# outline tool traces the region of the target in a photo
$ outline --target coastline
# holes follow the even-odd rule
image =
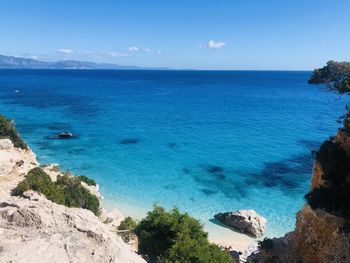
[[[208,233],[208,238],[210,242],[218,245],[224,247],[230,247],[234,250],[243,252],[257,247],[258,240],[262,238],[255,239],[246,235],[232,230],[226,227],[208,221],[206,222],[202,222],[204,226],[204,230]],[[109,211],[116,208],[122,214],[126,217],[126,216],[130,216],[136,220],[140,220],[146,216],[147,210],[142,211],[135,207],[129,206],[126,204],[118,202],[114,200],[110,200],[106,198],[103,198],[103,204],[106,210]]]
[[[10,195],[10,191],[22,180],[29,170],[35,167],[40,167],[55,181],[58,175],[62,175],[62,172],[59,168],[59,164],[55,163],[47,164],[42,164],[37,161],[37,155],[30,149],[24,150],[10,146],[8,149],[2,149],[0,152],[0,161],[2,165],[2,173],[6,175],[0,175],[1,188],[0,186],[0,196],[6,198]],[[130,207],[112,200],[105,199],[100,191],[98,181],[96,186],[89,186],[83,183],[83,186],[86,188],[100,200],[101,215],[98,217],[101,222],[105,222],[107,218],[113,219],[109,225],[110,230],[114,232],[113,227],[115,227],[127,216],[131,216],[139,221],[146,215],[145,211],[141,211],[135,208]],[[209,221],[203,223],[205,231],[208,232],[208,237],[209,241],[223,247],[230,247],[234,250],[243,252],[251,247],[256,247],[257,240],[224,227],[220,226]],[[17,160],[24,160],[24,165],[20,167],[17,167]],[[71,177],[76,175],[70,172]]]

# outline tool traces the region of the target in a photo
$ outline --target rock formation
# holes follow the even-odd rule
[[[338,212],[332,212],[322,208],[313,208],[307,204],[296,214],[296,226],[294,231],[281,238],[276,238],[272,239],[272,246],[267,248],[262,246],[259,252],[254,254],[249,257],[247,262],[252,262],[256,263],[261,262],[312,263],[345,263],[350,262],[350,242],[349,219],[344,213],[344,209],[338,209]],[[350,111],[346,117],[343,128],[339,130],[336,136],[330,139],[330,144],[337,147],[327,149],[322,152],[322,158],[316,158],[314,164],[311,182],[310,192],[319,188],[329,188],[332,184],[330,178],[336,175],[338,180],[342,180],[346,182],[350,175],[347,168],[350,161]],[[333,196],[327,196],[322,198],[318,197],[321,202],[329,202]],[[331,192],[333,195],[340,196],[340,192],[344,190],[344,185],[342,189],[336,189]],[[349,200],[344,199],[340,201],[340,205],[347,207]],[[325,161],[321,164],[320,159]],[[335,199],[339,203],[339,198]],[[349,188],[344,191],[350,191]]]
[[[129,247],[114,233],[110,231],[107,226],[100,222],[96,216],[89,210],[77,208],[68,208],[62,205],[56,204],[48,200],[42,195],[32,191],[25,192],[25,198],[15,197],[11,196],[0,201],[0,230],[2,238],[0,240],[0,255],[2,262],[58,262],[62,263],[67,262],[145,262],[139,256],[131,252]]]
[[[7,139],[0,139],[0,262],[34,262],[57,262],[61,263],[72,262],[145,262],[142,258],[132,251],[131,247],[124,243],[122,239],[116,233],[116,229],[123,217],[119,211],[114,210],[108,214],[101,206],[102,213],[99,219],[91,211],[80,208],[70,208],[53,203],[40,194],[32,191],[25,192],[24,197],[10,196],[11,191],[25,176],[30,170],[38,165],[35,155],[30,149],[26,150],[14,147],[11,141]],[[50,176],[54,182],[61,173],[57,165],[50,165],[43,168]],[[98,191],[98,186],[89,186],[82,181],[82,185],[102,201],[102,197]]]
[[[221,213],[215,215],[214,217],[222,223],[237,230],[241,232],[249,235],[253,237],[259,237],[263,236],[266,228],[266,224],[267,220],[263,217],[257,214],[255,210],[240,210],[240,211]]]

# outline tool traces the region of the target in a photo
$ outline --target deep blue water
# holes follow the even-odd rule
[[[41,163],[58,162],[64,170],[69,169],[76,174],[85,174],[97,180],[109,206],[116,205],[125,213],[140,217],[156,203],[168,207],[176,206],[207,223],[215,213],[240,209],[254,209],[267,218],[269,223],[267,235],[281,235],[293,228],[297,210],[303,205],[303,195],[307,192],[312,171],[312,152],[325,139],[336,132],[338,125],[335,120],[344,110],[343,100],[325,90],[306,84],[311,72],[235,71],[138,71],[0,70],[0,112],[10,118],[14,119],[19,131],[37,154]],[[62,131],[70,131],[79,135],[76,140],[50,140],[45,137]]]

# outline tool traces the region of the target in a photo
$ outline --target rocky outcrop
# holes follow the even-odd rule
[[[24,177],[28,172],[30,170],[38,165],[35,154],[29,149],[23,149],[14,147],[12,142],[8,139],[0,139],[0,198],[4,196],[8,196],[13,188],[17,186],[18,182],[24,179]]]
[[[0,139],[0,262],[24,262],[28,263],[53,262],[127,262],[146,262],[132,250],[131,246],[124,243],[122,239],[116,234],[116,228],[124,217],[117,209],[107,212],[101,205],[101,217],[96,217],[91,211],[81,208],[70,208],[53,203],[40,194],[32,191],[25,192],[25,197],[16,197],[10,195],[12,189],[16,187],[19,182],[23,180],[28,172],[39,165],[33,152],[29,149],[22,149],[14,147],[11,141],[7,139]],[[57,164],[41,167],[48,173],[52,180],[56,182],[57,176],[62,175]],[[99,192],[98,186],[90,186],[82,181],[82,185],[99,198],[101,204],[103,197]]]
[[[303,262],[332,262],[343,263],[350,262],[350,233],[340,230],[344,225],[344,219],[333,215],[317,208],[316,210],[311,209],[309,205],[306,205],[297,215],[295,234],[295,249],[298,253]]]
[[[239,231],[253,237],[259,237],[263,236],[266,228],[266,224],[267,220],[263,217],[257,214],[255,210],[238,210],[240,211],[222,213],[216,214],[214,217],[222,223]]]
[[[271,240],[271,246],[268,248],[262,246],[258,252],[250,256],[247,262],[252,262],[256,263],[261,262],[312,263],[345,263],[350,262],[350,242],[349,219],[344,212],[344,210],[339,210],[333,214],[325,211],[326,209],[312,208],[307,204],[296,214],[296,226],[294,231],[282,238],[275,238]],[[310,191],[320,188],[334,187],[329,179],[329,174],[331,170],[332,176],[336,175],[343,180],[349,177],[347,166],[350,159],[350,111],[346,117],[343,128],[339,130],[336,136],[331,139],[331,143],[337,146],[335,149],[328,150],[321,152],[323,158],[316,158],[313,168],[313,174],[311,180]],[[339,191],[344,191],[344,186],[340,184],[343,189],[335,189],[335,194],[340,195]],[[343,206],[348,205],[348,200],[343,200]],[[331,198],[327,196],[316,201],[320,202],[324,199]]]
[[[67,262],[145,262],[142,258],[135,254],[130,249],[116,234],[109,231],[108,227],[99,221],[97,217],[89,210],[77,208],[68,208],[62,205],[56,204],[48,200],[42,195],[32,191],[25,192],[25,198],[13,197],[9,197],[0,201],[0,231],[1,235],[0,244],[0,254],[1,262],[58,262],[62,263]]]

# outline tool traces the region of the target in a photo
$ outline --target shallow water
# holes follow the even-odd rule
[[[55,162],[77,174],[87,175],[97,180],[109,206],[117,205],[126,214],[140,217],[156,203],[168,208],[176,206],[198,218],[210,228],[210,220],[215,213],[240,209],[254,209],[268,219],[268,236],[282,235],[293,228],[296,213],[303,204],[303,196],[308,190],[312,168],[312,152],[325,139],[336,132],[338,125],[335,118],[343,114],[345,102],[329,92],[306,84],[311,72],[233,71],[158,71],[0,70],[0,112],[10,118],[14,119],[21,134],[37,154],[41,163]],[[51,140],[46,137],[61,131],[71,131],[80,137],[70,140]]]

